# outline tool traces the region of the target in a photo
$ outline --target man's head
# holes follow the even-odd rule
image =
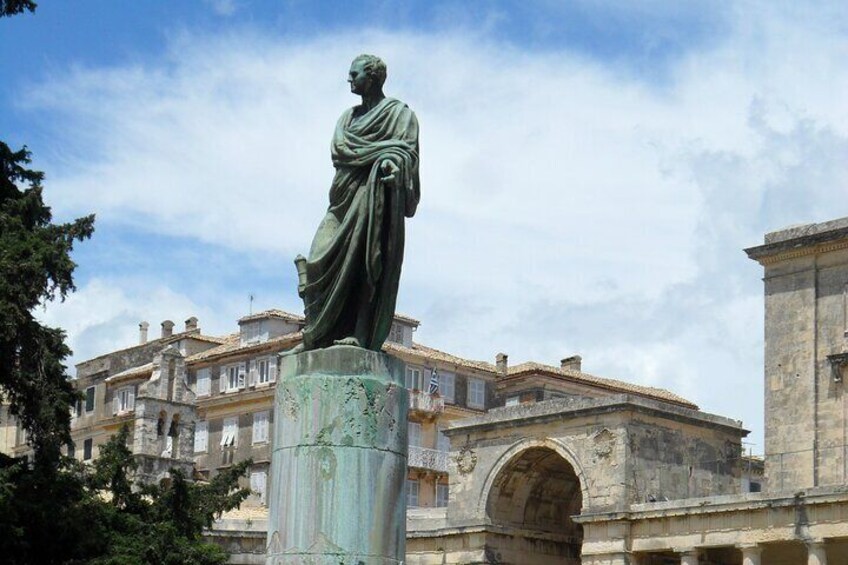
[[[356,57],[352,62],[348,82],[350,82],[352,91],[357,94],[363,94],[372,88],[381,89],[386,79],[387,73],[387,69],[385,64],[380,58],[373,55],[363,54]]]

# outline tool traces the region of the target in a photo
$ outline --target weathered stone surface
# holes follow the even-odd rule
[[[394,564],[403,562],[405,551],[405,486],[407,454],[407,393],[402,384],[402,365],[385,355],[351,346],[337,346],[322,350],[306,352],[281,358],[276,397],[274,445],[272,459],[267,564]]]
[[[842,485],[848,476],[848,452],[845,432],[848,420],[844,399],[844,379],[829,359],[848,350],[848,217],[833,221],[794,227],[767,234],[764,245],[745,250],[749,256],[764,265],[765,305],[765,469],[769,492],[791,492],[815,486]]]

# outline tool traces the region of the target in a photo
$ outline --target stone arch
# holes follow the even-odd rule
[[[487,521],[515,540],[502,547],[505,553],[523,547],[523,552],[540,553],[536,557],[545,557],[544,563],[579,565],[583,539],[583,527],[571,518],[581,513],[584,499],[588,498],[582,470],[573,454],[562,444],[554,440],[522,440],[505,452],[493,467],[486,480],[481,500]],[[528,542],[542,533],[546,542],[542,545]]]
[[[530,448],[547,448],[557,453],[572,467],[579,482],[581,490],[581,496],[584,503],[590,496],[587,486],[587,482],[583,468],[575,454],[565,445],[561,442],[551,438],[539,439],[528,438],[517,441],[499,457],[488,473],[485,480],[484,485],[478,505],[478,515],[487,516],[487,506],[492,486],[504,467],[518,455]]]

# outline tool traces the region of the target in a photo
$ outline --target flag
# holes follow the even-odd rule
[[[428,393],[431,395],[437,393],[439,389],[439,382],[437,368],[432,368],[431,373]]]

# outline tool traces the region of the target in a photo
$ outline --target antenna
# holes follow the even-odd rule
[[[249,302],[249,315],[252,315],[253,302],[254,302],[255,297],[253,293],[248,294]]]

